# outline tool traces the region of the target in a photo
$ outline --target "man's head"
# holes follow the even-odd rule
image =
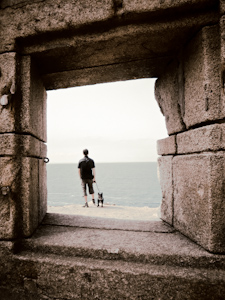
[[[89,150],[85,149],[84,148],[83,153],[86,157],[88,155],[88,151]]]

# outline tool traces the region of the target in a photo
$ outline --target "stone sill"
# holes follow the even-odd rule
[[[213,269],[216,270],[225,270],[225,255],[221,255],[211,254],[166,224],[161,221],[155,221],[151,222],[143,221],[135,221],[95,218],[91,217],[75,216],[52,214],[47,214],[42,224],[31,238],[23,240],[20,248],[22,252],[38,253],[45,256],[54,254],[70,258],[74,257],[107,260],[115,260],[138,263],[171,266]]]

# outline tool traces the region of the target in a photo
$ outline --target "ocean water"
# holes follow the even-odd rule
[[[95,199],[97,199],[98,188],[103,194],[105,203],[110,205],[140,207],[157,207],[160,205],[162,196],[159,181],[157,174],[157,162],[149,162],[145,163],[96,163],[96,179],[98,187],[94,184],[95,195],[96,193]],[[49,163],[47,167],[48,205],[51,206],[62,206],[74,204],[83,204],[84,202],[80,180],[78,174],[77,164],[53,164]],[[88,202],[92,199],[88,194]]]

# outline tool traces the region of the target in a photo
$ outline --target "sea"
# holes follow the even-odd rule
[[[157,169],[157,162],[137,162],[127,163],[96,163],[96,185],[94,182],[95,198],[97,200],[97,193],[102,191],[104,198],[104,203],[110,205],[136,207],[147,207],[154,208],[160,206],[162,196],[159,181]],[[77,164],[58,164],[48,163],[47,168],[48,206],[64,206],[84,203],[82,192],[81,183],[78,173]],[[88,201],[91,201],[91,196],[88,194]]]

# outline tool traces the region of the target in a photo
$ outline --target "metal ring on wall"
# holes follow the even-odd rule
[[[44,157],[44,162],[47,163],[50,161],[48,157]]]

